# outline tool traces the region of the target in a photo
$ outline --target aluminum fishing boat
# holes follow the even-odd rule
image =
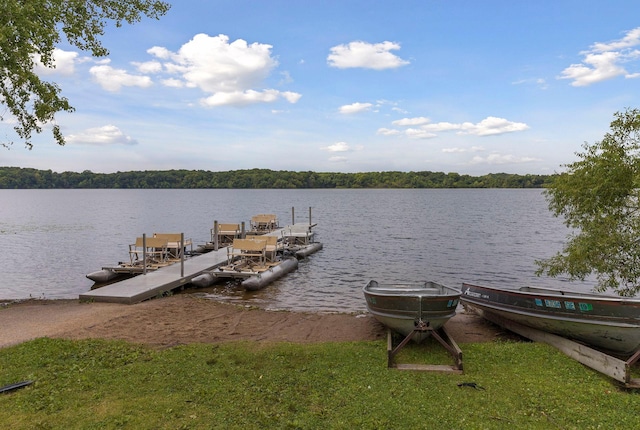
[[[419,327],[437,330],[456,314],[455,310],[458,304],[461,293],[459,290],[432,282],[427,282],[407,284],[381,284],[372,279],[363,289],[367,307],[370,313],[380,322],[394,331],[402,335],[407,336]],[[418,343],[430,336],[430,330],[423,330],[415,333],[412,339]]]
[[[463,283],[461,301],[465,307],[470,308],[491,321],[493,315],[519,324],[581,342],[593,347],[622,355],[631,355],[640,348],[640,297],[627,297],[535,287],[522,287],[518,289],[506,289],[474,285]]]

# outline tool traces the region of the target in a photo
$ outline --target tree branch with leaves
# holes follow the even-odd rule
[[[624,296],[636,295],[640,288],[640,110],[628,109],[624,112],[616,112],[609,131],[599,143],[583,145],[584,152],[577,153],[579,160],[565,166],[567,170],[558,176],[545,191],[549,207],[555,216],[564,217],[564,224],[573,230],[562,251],[549,259],[538,261],[537,275],[545,274],[554,277],[565,274],[572,280],[582,280],[591,275],[596,275],[598,283],[596,290],[603,291],[610,289]]]
[[[41,80],[34,70],[37,59],[46,67],[55,68],[53,53],[56,45],[60,43],[63,35],[70,44],[97,57],[106,57],[109,53],[100,40],[108,23],[113,22],[119,28],[125,23],[133,24],[140,21],[143,16],[158,19],[169,10],[170,4],[161,1],[151,0],[0,0],[0,98],[0,103],[6,106],[0,114],[0,121],[15,120],[14,130],[28,148],[32,149],[31,139],[34,133],[41,133],[44,124],[51,123],[53,137],[60,146],[66,143],[59,127],[54,121],[56,112],[73,112],[74,109],[66,98],[61,96],[61,89],[54,83]],[[4,147],[12,146],[13,141],[1,142]]]

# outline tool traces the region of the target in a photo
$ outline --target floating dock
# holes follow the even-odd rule
[[[198,255],[148,273],[140,275],[100,287],[79,295],[80,301],[106,302],[128,304],[135,304],[164,294],[191,282],[193,278],[227,264],[228,260],[227,247],[222,248]],[[303,230],[310,230],[314,225],[307,223],[299,223],[272,231],[267,234],[280,236],[292,229],[296,231]]]
[[[218,250],[185,259],[183,272],[181,262],[150,272],[97,288],[80,295],[80,301],[110,302],[114,303],[133,304],[156,297],[189,283],[191,279],[206,271],[227,263],[227,254],[226,247]]]

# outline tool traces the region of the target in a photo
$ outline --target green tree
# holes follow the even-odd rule
[[[547,260],[538,261],[538,275],[545,274],[554,277],[565,273],[573,280],[583,280],[594,273],[598,280],[597,290],[604,291],[609,288],[624,296],[633,295],[640,290],[640,190],[640,110],[628,108],[624,113],[616,112],[609,131],[599,143],[583,145],[584,152],[575,154],[581,159],[565,166],[567,171],[557,176],[545,192],[550,210],[557,216],[563,216],[565,224],[573,230],[563,250]]]
[[[70,44],[97,57],[103,57],[109,53],[99,40],[109,22],[114,22],[117,28],[126,22],[131,24],[140,21],[142,15],[157,19],[168,11],[169,4],[155,0],[0,0],[0,103],[7,105],[5,112],[0,112],[0,121],[4,121],[7,110],[16,120],[14,129],[28,148],[32,148],[31,138],[33,133],[42,133],[42,124],[53,123],[55,114],[61,111],[73,112],[73,108],[67,99],[60,94],[61,89],[53,82],[42,81],[34,71],[37,58],[45,67],[55,68],[53,53],[63,34]],[[57,124],[53,124],[52,133],[57,143],[64,146],[65,140]],[[7,147],[14,142],[2,142],[3,146]]]

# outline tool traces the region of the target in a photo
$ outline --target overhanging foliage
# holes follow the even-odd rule
[[[640,227],[640,112],[637,108],[616,113],[609,132],[599,143],[583,145],[584,152],[576,154],[580,159],[566,166],[566,172],[556,177],[546,191],[550,209],[556,216],[563,217],[565,224],[574,231],[562,251],[549,259],[540,261],[538,273],[553,276],[567,274],[572,279],[583,280],[594,273],[598,279],[598,290],[603,291],[611,289],[622,295],[633,295],[640,291],[640,247],[638,243]]]

